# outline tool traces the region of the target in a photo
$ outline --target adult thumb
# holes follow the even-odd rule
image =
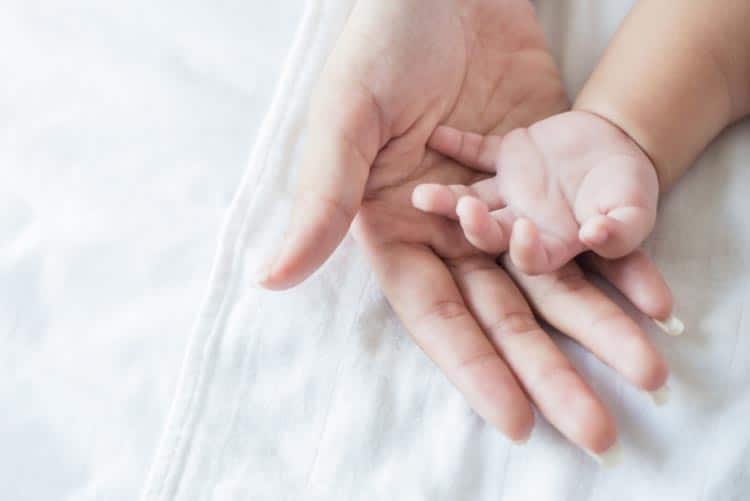
[[[337,247],[346,234],[360,206],[372,163],[384,142],[383,121],[378,104],[374,96],[366,87],[354,80],[331,77],[324,72],[314,94],[307,121],[307,140],[300,169],[291,222],[279,250],[273,259],[257,272],[260,285],[270,289],[285,289],[300,283],[321,266]]]

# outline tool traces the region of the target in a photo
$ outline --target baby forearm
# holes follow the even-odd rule
[[[651,158],[657,168],[662,191],[667,189],[695,159],[702,150],[726,125],[750,113],[750,2],[743,0],[695,0],[675,2],[660,0],[641,0],[628,16],[576,101],[575,108],[595,113],[609,120],[629,134]]]

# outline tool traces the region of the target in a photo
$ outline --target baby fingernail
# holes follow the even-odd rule
[[[654,322],[667,334],[671,336],[679,336],[684,332],[685,328],[684,323],[678,318],[672,314],[667,319],[662,321],[655,319],[654,318]]]
[[[427,206],[425,189],[422,185],[418,185],[412,192],[411,200],[412,204],[416,209],[424,211]]]
[[[670,391],[669,385],[665,383],[662,387],[654,391],[647,392],[649,396],[653,402],[656,406],[661,406],[665,404],[669,401]]]
[[[603,452],[598,454],[590,451],[585,451],[602,467],[607,468],[611,468],[619,464],[622,457],[622,450],[619,442],[615,442],[610,448]]]

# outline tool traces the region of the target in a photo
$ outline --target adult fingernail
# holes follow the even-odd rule
[[[669,401],[670,391],[669,385],[665,383],[662,387],[654,391],[647,392],[649,396],[653,402],[656,406],[661,406],[665,404]]]
[[[585,451],[602,467],[607,468],[611,468],[619,464],[622,457],[622,450],[619,442],[615,442],[610,448],[603,452],[598,454],[590,451]]]
[[[654,321],[665,333],[671,336],[678,336],[682,334],[685,330],[685,326],[683,322],[673,314],[666,319],[661,321],[656,319]]]

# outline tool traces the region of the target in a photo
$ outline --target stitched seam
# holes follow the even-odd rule
[[[215,327],[220,318],[220,314],[232,289],[231,282],[216,292],[221,271],[228,266],[230,272],[237,269],[240,244],[245,242],[250,207],[257,194],[260,182],[252,190],[248,190],[251,173],[257,169],[247,168],[241,190],[237,196],[237,205],[233,208],[225,221],[227,234],[219,241],[219,256],[212,272],[207,295],[202,305],[196,329],[188,346],[185,361],[182,366],[173,406],[181,406],[183,392],[188,392],[181,409],[170,410],[159,446],[167,447],[165,451],[157,450],[143,495],[143,499],[174,499],[178,491],[180,472],[175,473],[176,467],[182,469],[190,449],[190,437],[185,432],[186,428],[194,429],[197,423],[193,422],[197,410],[195,402],[205,383],[204,377],[212,360],[201,356],[207,346],[215,344]],[[309,31],[309,38],[316,41],[321,30],[320,15],[320,1],[309,0],[306,13],[298,32],[297,47],[293,47],[285,65],[285,70],[297,67],[299,72],[288,74],[292,91],[301,84],[300,76],[308,66],[291,64],[302,57],[305,35]],[[278,122],[269,124],[268,128],[278,131],[288,120],[290,112],[290,101],[281,101],[282,85],[273,100],[283,103],[276,116]],[[269,133],[269,142],[264,155],[258,151],[259,159],[262,154],[266,161],[260,164],[259,180],[269,170],[266,165],[276,136]],[[204,310],[217,301],[220,305],[211,325],[201,326]],[[188,368],[196,365],[200,367],[191,388],[183,391],[183,385],[189,384]],[[209,332],[203,344],[204,350],[192,344],[201,332]],[[230,235],[232,219],[242,212],[241,223],[235,233]],[[193,353],[197,353],[195,363],[188,365]],[[171,432],[173,422],[177,422],[178,432]],[[172,480],[174,487],[170,496],[168,483]],[[307,28],[314,20],[316,28]],[[265,119],[272,120],[271,110]],[[174,441],[173,445],[167,445],[172,436]],[[223,247],[233,240],[235,245]],[[280,83],[286,79],[283,71]]]
[[[239,417],[241,404],[244,400],[250,385],[248,375],[252,366],[253,355],[257,355],[260,352],[261,336],[254,336],[248,340],[248,344],[243,357],[240,381],[242,385],[240,391],[236,392],[237,396],[234,400],[232,407],[231,416],[227,428],[227,432],[221,442],[215,462],[216,467],[214,472],[210,477],[209,485],[215,485],[216,481],[224,469],[224,462],[222,461],[231,440],[233,430],[236,428]],[[259,302],[254,311],[253,318],[259,318],[262,308]]]

